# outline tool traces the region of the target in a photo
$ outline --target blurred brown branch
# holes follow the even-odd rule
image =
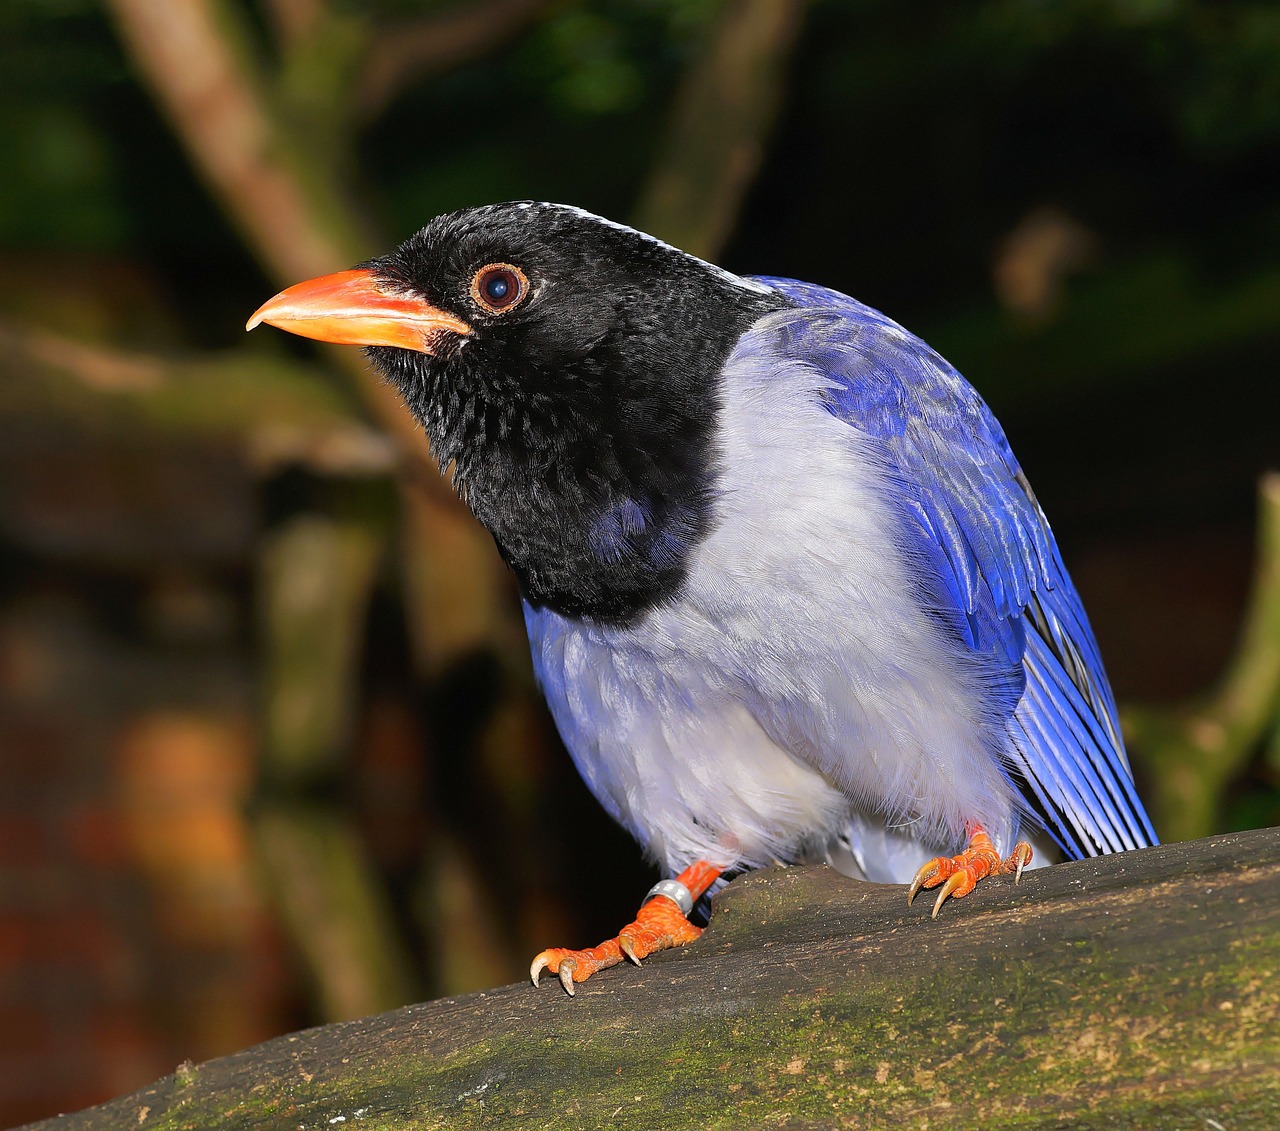
[[[270,16],[277,35],[287,49],[305,40],[313,33],[326,12],[326,0],[266,0],[265,6]]]
[[[303,156],[294,153],[266,104],[264,79],[255,66],[249,37],[235,6],[222,0],[170,0],[162,5],[145,0],[107,0],[127,47],[199,170],[273,276],[285,283],[349,264],[369,254],[377,244],[327,180],[304,177]]]
[[[993,286],[1001,305],[1030,325],[1042,325],[1052,320],[1062,306],[1067,281],[1071,275],[1096,260],[1099,252],[1099,242],[1097,234],[1063,210],[1052,206],[1039,206],[1027,213],[1001,242],[996,251],[992,267]]]
[[[365,847],[341,809],[310,799],[311,792],[340,775],[347,758],[358,697],[357,682],[365,617],[386,534],[369,521],[340,521],[304,513],[272,532],[261,547],[258,574],[264,693],[261,775],[268,786],[252,817],[266,878],[294,941],[304,954],[327,1018],[351,1018],[412,999],[418,986],[386,895],[370,878],[374,873]]]
[[[411,957],[365,845],[355,831],[348,806],[314,797],[329,784],[343,779],[351,750],[351,725],[360,697],[358,677],[365,621],[382,545],[381,533],[368,521],[334,521],[319,515],[301,515],[272,533],[264,543],[259,573],[264,678],[263,789],[253,817],[264,871],[288,931],[303,958],[328,1019],[359,1016],[421,995]],[[424,513],[414,510],[419,536],[406,541],[455,584],[429,596],[422,614],[433,642],[443,639],[435,609],[448,607],[450,592],[460,590],[463,609],[487,609],[470,588],[487,577],[484,560],[469,574],[458,557],[442,557],[441,538],[456,537],[474,543],[472,527],[451,512]],[[483,977],[508,968],[503,948],[491,935],[489,922],[476,920],[471,939],[460,933],[438,940],[437,971],[447,976],[457,946],[465,946]],[[441,845],[433,842],[423,853],[436,882],[440,882]],[[407,506],[421,509],[425,493],[407,492]],[[468,635],[461,642],[443,633],[446,646],[475,643]],[[479,877],[462,870],[459,882],[475,884]],[[476,907],[484,902],[474,891],[462,897]],[[451,651],[436,661],[444,665],[459,654]],[[446,750],[444,757],[464,756],[462,751]],[[469,629],[476,621],[462,617]]]
[[[1124,711],[1125,731],[1139,760],[1151,770],[1149,786],[1155,823],[1165,840],[1184,840],[1204,836],[1218,826],[1219,812],[1226,791],[1280,718],[1280,472],[1266,474],[1259,485],[1257,559],[1251,596],[1245,613],[1239,645],[1216,689],[1200,702],[1171,709],[1133,708]]]
[[[224,0],[175,0],[161,5],[142,0],[108,0],[123,39],[195,164],[269,273],[283,284],[330,272],[370,256],[378,243],[323,168],[310,167],[302,151],[290,145],[288,136],[269,108],[264,79],[253,62],[249,37],[237,8]],[[357,353],[337,352],[338,364],[354,375],[376,418],[412,452],[424,455],[425,441],[401,408],[393,392],[370,375]]]
[[[289,144],[287,129],[275,118],[265,91],[268,82],[255,65],[242,15],[230,0],[174,0],[161,6],[145,0],[109,0],[122,36],[160,104],[167,110],[180,140],[268,273],[284,284],[345,267],[374,253],[379,242],[334,181],[333,170],[326,163],[309,163],[304,149]],[[434,469],[424,437],[395,394],[371,373],[357,350],[325,350],[334,365],[352,377],[378,423],[400,442],[407,456]],[[439,502],[438,476],[430,472],[406,481],[406,490],[426,492]],[[432,507],[415,509],[414,516],[454,512],[461,521],[461,507]],[[489,539],[476,527],[471,536],[485,546]],[[496,555],[490,551],[491,568],[497,569]]]
[[[112,410],[130,413],[132,421],[165,431],[197,435],[225,435],[242,443],[249,464],[267,473],[291,462],[328,475],[384,474],[395,470],[400,459],[395,444],[361,420],[357,408],[304,364],[254,351],[173,355],[127,351],[0,319],[0,348],[7,382],[3,400],[19,400],[27,412],[45,412],[78,420],[98,418]]]
[[[374,35],[354,93],[356,116],[366,122],[378,117],[405,86],[428,76],[461,64],[494,49],[521,32],[559,0],[489,0],[483,4],[461,3],[445,12],[381,28]]]
[[[343,189],[339,172],[352,160],[345,120],[329,112],[346,101],[358,24],[325,8],[276,12],[301,39],[285,52],[286,71],[274,80],[259,67],[243,10],[231,0],[109,0],[121,36],[192,159],[269,274],[284,283],[329,272],[369,256],[379,243]],[[436,676],[465,653],[480,650],[509,651],[513,618],[506,574],[487,534],[464,513],[461,504],[441,505],[441,486],[422,434],[393,391],[371,374],[357,350],[330,351],[332,363],[352,378],[373,415],[423,473],[400,476],[402,534],[411,561],[429,562],[453,583],[427,591],[415,586],[409,628],[424,672]],[[349,940],[366,939],[369,930],[389,930],[383,916],[370,916],[359,889],[376,902],[377,881],[357,853],[343,852],[343,868],[326,867],[327,853],[351,842],[344,816],[331,804],[320,815],[328,832],[320,842],[294,821],[289,851],[269,853],[280,837],[263,839],[269,869],[293,869],[297,875],[276,875],[277,892],[309,877],[315,899],[326,915],[346,917]],[[332,952],[307,946],[305,920],[283,909],[317,985],[333,984],[351,972],[325,965]],[[364,956],[363,985],[378,985],[377,955],[395,946],[388,936],[376,944],[347,947],[347,957]],[[291,784],[273,784],[272,812],[289,811]],[[327,1002],[354,1008],[348,998],[326,992]],[[450,559],[441,556],[441,546],[464,547]],[[286,107],[293,108],[299,123],[286,124]],[[359,886],[348,882],[354,871],[364,876]]]
[[[703,50],[690,60],[676,99],[667,136],[643,190],[634,216],[635,225],[703,258],[714,259],[732,231],[744,199],[760,167],[765,142],[781,102],[787,64],[801,24],[806,0],[727,0]]]

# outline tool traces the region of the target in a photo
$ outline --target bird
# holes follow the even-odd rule
[[[932,915],[989,876],[1158,843],[1136,790],[1100,650],[1047,520],[997,420],[972,385],[926,343],[880,312],[834,289],[786,278],[735,274],[634,229],[569,205],[519,200],[441,214],[387,255],[282,290],[249,319],[321,341],[359,345],[425,431],[434,455],[517,578],[535,673],[566,749],[593,795],[664,874],[617,937],[585,949],[547,948],[533,960],[531,980],[552,972],[568,992],[601,969],[695,940],[694,905],[738,872],[822,859],[867,880],[939,889]]]

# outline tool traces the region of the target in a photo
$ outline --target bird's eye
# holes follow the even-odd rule
[[[519,268],[506,263],[494,263],[481,268],[473,278],[471,286],[472,297],[482,308],[491,313],[504,313],[518,304],[526,297],[529,287],[527,278]]]

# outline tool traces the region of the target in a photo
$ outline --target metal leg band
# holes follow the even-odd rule
[[[691,891],[687,886],[675,879],[665,879],[655,884],[649,891],[642,902],[642,906],[657,896],[664,896],[676,904],[683,915],[688,916],[693,909],[694,901]]]

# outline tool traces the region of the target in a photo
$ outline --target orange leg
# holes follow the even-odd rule
[[[1032,860],[1032,849],[1027,843],[1018,841],[1008,859],[1002,860],[985,830],[978,824],[969,825],[969,843],[959,855],[952,857],[937,857],[924,864],[915,874],[908,893],[909,904],[921,888],[932,888],[944,882],[933,909],[931,917],[936,918],[944,902],[951,896],[958,898],[970,893],[981,879],[992,874],[1014,874],[1016,883],[1023,869]]]
[[[678,886],[672,889],[674,898],[655,890],[640,909],[634,922],[623,928],[619,935],[596,947],[580,950],[553,948],[542,951],[533,961],[530,972],[534,985],[538,985],[541,972],[546,969],[557,975],[565,990],[573,997],[575,983],[583,982],[595,972],[619,964],[624,956],[639,965],[642,959],[658,951],[687,944],[700,936],[702,929],[694,926],[676,900],[688,893],[688,911],[715,881],[723,870],[704,861],[698,861],[682,872],[674,882]],[[666,880],[659,888],[672,883]]]

